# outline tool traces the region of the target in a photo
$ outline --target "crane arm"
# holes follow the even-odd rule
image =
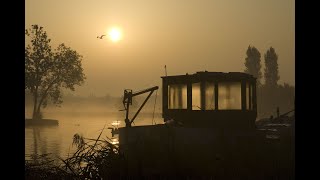
[[[147,92],[151,92],[149,91],[153,92],[153,91],[158,89],[158,86],[156,86],[154,87],[142,90],[139,91],[132,94],[132,97],[142,94]]]
[[[158,86],[157,86],[150,88],[146,89],[133,93],[132,90],[124,90],[124,95],[123,102],[126,112],[126,120],[125,118],[126,127],[131,127],[131,125],[139,113],[150,97],[154,91],[158,89]],[[129,105],[132,105],[132,97],[146,93],[149,92],[150,92],[149,94],[137,111],[134,116],[130,121],[128,117],[129,111]]]

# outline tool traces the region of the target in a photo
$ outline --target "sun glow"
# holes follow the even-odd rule
[[[108,33],[109,37],[111,40],[111,41],[116,42],[120,40],[121,40],[122,36],[121,30],[118,28],[114,27],[110,29]]]

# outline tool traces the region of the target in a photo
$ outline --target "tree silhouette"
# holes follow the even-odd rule
[[[245,59],[245,64],[246,70],[245,68],[244,72],[252,75],[257,78],[257,85],[261,85],[261,84],[260,80],[262,76],[261,69],[261,57],[260,53],[257,48],[253,47],[255,46],[251,47],[249,44],[249,46],[246,53],[247,57]]]
[[[274,87],[277,86],[277,83],[280,78],[278,72],[278,66],[277,59],[278,61],[278,56],[275,51],[274,48],[270,47],[270,49],[266,52],[264,56],[265,60],[265,73],[264,71],[265,82],[266,86]]]
[[[85,78],[81,62],[83,57],[75,51],[61,43],[54,52],[52,52],[49,39],[45,30],[37,25],[32,25],[31,28],[25,30],[26,40],[29,38],[31,43],[26,43],[27,45],[25,49],[25,89],[28,89],[32,93],[33,99],[33,119],[41,119],[41,112],[40,114],[41,106],[45,108],[49,99],[53,104],[58,105],[62,103],[62,97],[61,88],[65,88],[74,91],[75,89],[75,85],[82,85]]]

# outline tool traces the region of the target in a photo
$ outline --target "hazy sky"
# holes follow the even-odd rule
[[[206,70],[223,72],[240,71],[244,70],[245,53],[249,45],[255,46],[261,52],[262,72],[264,72],[264,54],[272,45],[279,56],[278,60],[280,75],[280,83],[286,82],[295,85],[295,7],[294,0],[145,0],[25,0],[25,25],[28,29],[33,23],[44,27],[52,41],[52,47],[56,47],[59,43],[64,43],[83,55],[83,66],[87,79],[85,84],[76,90],[75,94],[83,95],[94,94],[98,96],[109,94],[118,96],[123,94],[123,88],[137,90],[148,88],[156,85],[161,86],[161,77],[165,75],[164,65],[167,65],[168,75],[176,75]],[[121,28],[123,35],[121,41],[115,43],[107,39],[97,39],[98,35],[107,34],[108,29],[114,26]]]

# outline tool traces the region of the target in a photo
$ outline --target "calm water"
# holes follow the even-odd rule
[[[125,125],[124,120],[124,113],[98,113],[94,112],[90,113],[59,113],[54,112],[50,113],[46,113],[44,118],[55,119],[59,120],[59,126],[31,126],[25,127],[25,159],[30,159],[30,154],[45,154],[49,153],[55,158],[60,157],[64,159],[68,157],[68,153],[73,153],[76,147],[72,146],[72,141],[73,135],[77,133],[82,134],[86,138],[97,138],[105,125],[101,138],[102,137],[107,137],[111,138],[111,130],[107,129],[107,127],[112,127],[111,123],[115,121],[120,121],[119,127],[123,127]],[[139,114],[135,121],[135,125],[152,125],[152,114],[147,115]],[[154,115],[154,119],[157,124],[163,123],[161,116],[162,115],[158,113]]]

